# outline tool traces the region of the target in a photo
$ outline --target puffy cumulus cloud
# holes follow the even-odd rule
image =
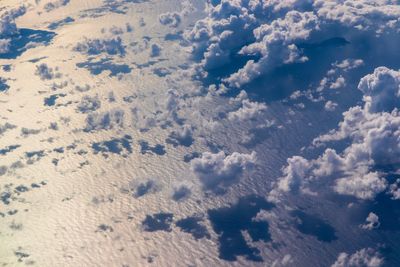
[[[362,225],[361,226],[362,229],[369,230],[375,229],[379,227],[380,226],[379,217],[374,213],[372,212],[371,211],[366,219],[366,223]]]
[[[193,136],[193,128],[191,125],[185,124],[178,129],[171,132],[169,136],[166,141],[166,142],[176,146],[180,145],[188,147],[192,145],[194,141]]]
[[[336,261],[331,267],[379,267],[383,265],[384,261],[383,259],[377,251],[371,248],[364,248],[350,255],[346,253],[340,253]]]
[[[73,49],[73,50],[84,54],[91,55],[98,55],[104,53],[104,54],[113,55],[118,55],[122,56],[126,54],[125,46],[124,46],[120,37],[114,37],[116,38],[106,39],[89,39],[85,38],[85,40],[81,42],[78,43]]]
[[[326,102],[324,107],[325,109],[325,110],[329,111],[333,111],[337,108],[338,104],[329,100],[329,101]]]
[[[238,87],[251,81],[258,77],[262,74],[280,65],[289,63],[302,62],[308,60],[294,43],[307,39],[312,31],[318,28],[318,21],[316,16],[311,12],[307,12],[289,11],[284,18],[275,20],[270,24],[264,24],[254,30],[253,33],[256,40],[255,42],[242,48],[239,52],[240,55],[254,56],[262,56],[258,61],[249,60],[245,66],[225,80],[232,86]]]
[[[398,29],[400,21],[400,9],[396,0],[346,0],[342,1],[332,0],[317,0],[313,4],[317,14],[328,22],[337,22],[341,25],[354,28],[360,30],[372,30],[379,33],[385,30],[385,28]]]
[[[243,101],[242,99],[241,107],[238,109],[229,113],[228,114],[228,119],[232,121],[241,121],[252,120],[263,114],[263,113],[267,108],[267,106],[263,103],[255,102],[251,101],[248,99],[244,99]]]
[[[400,72],[380,67],[373,73],[362,78],[358,87],[364,94],[364,107],[356,106],[343,113],[344,118],[339,124],[339,128],[315,139],[313,144],[317,146],[331,142],[346,141],[351,143],[340,153],[331,148],[327,148],[317,159],[309,160],[299,156],[289,157],[287,166],[283,168],[283,175],[276,184],[275,188],[271,193],[271,198],[275,199],[283,192],[301,191],[306,192],[318,184],[317,181],[325,178],[327,182],[333,181],[332,189],[340,194],[351,195],[361,199],[372,199],[378,194],[389,188],[389,192],[396,198],[397,184],[389,185],[387,177],[390,172],[400,171],[400,113],[398,109],[400,105],[400,96],[398,92],[400,83],[399,76]]]
[[[243,175],[244,171],[249,169],[255,165],[257,160],[256,157],[256,153],[246,154],[235,152],[227,156],[223,151],[216,153],[204,152],[201,157],[193,159],[191,162],[191,168],[192,170],[200,180],[205,190],[210,190],[216,192],[222,190],[236,181]]]
[[[307,1],[307,0],[274,1],[248,0],[222,0],[210,2],[206,8],[207,15],[204,19],[197,21],[193,28],[185,34],[186,39],[193,44],[193,54],[200,59],[200,68],[196,68],[196,72],[200,72],[202,77],[213,70],[231,63],[233,58],[242,58],[244,62],[243,66],[237,65],[228,73],[221,74],[224,82],[233,87],[240,87],[281,65],[308,61],[299,44],[323,41],[337,34],[338,28],[346,37],[357,36],[367,31],[370,36],[389,33],[398,34],[400,19],[400,7],[395,1],[367,0],[356,1],[352,0]],[[343,68],[351,69],[351,64],[360,65],[361,61],[355,62],[343,62]],[[344,85],[340,79],[336,85]]]
[[[394,108],[399,107],[400,89],[400,72],[383,67],[380,67],[375,69],[373,73],[365,76],[361,80],[358,87],[364,94],[364,100],[368,105],[371,112],[379,112],[384,111],[389,112],[393,110]]]

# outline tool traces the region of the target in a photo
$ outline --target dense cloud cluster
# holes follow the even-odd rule
[[[309,1],[305,0],[275,1],[223,0],[219,1],[211,1],[208,7],[207,18],[197,21],[193,29],[185,34],[187,40],[193,43],[193,53],[196,57],[201,59],[200,65],[203,75],[218,68],[231,64],[237,59],[243,59],[245,63],[222,77],[227,84],[234,87],[239,87],[250,82],[277,67],[287,64],[306,62],[308,58],[303,54],[301,44],[320,42],[333,37],[339,31],[347,38],[365,33],[372,36],[392,33],[397,35],[400,22],[400,6],[396,5],[397,1],[371,1],[367,0],[359,1],[350,0],[340,1],[335,0],[327,1]]]
[[[351,195],[361,199],[371,199],[388,188],[389,180],[387,176],[392,172],[397,172],[400,168],[400,113],[398,109],[400,101],[400,72],[383,67],[377,67],[373,73],[362,78],[358,87],[364,94],[364,107],[354,106],[344,113],[343,121],[339,123],[339,128],[319,137],[314,140],[314,145],[319,146],[334,142],[350,140],[350,144],[340,153],[331,148],[327,148],[321,156],[314,160],[308,160],[298,155],[288,159],[288,164],[283,170],[284,176],[278,181],[276,189],[270,194],[272,198],[278,197],[279,192],[298,191],[309,191],[318,180],[325,178],[334,178],[333,189],[340,194]],[[390,190],[394,198],[396,190]]]
[[[237,152],[227,155],[222,151],[215,154],[208,152],[204,152],[200,158],[193,159],[191,162],[191,167],[202,183],[205,190],[218,191],[222,188],[226,187],[237,181],[246,169],[247,170],[256,164],[256,155],[255,151],[250,154],[242,154]]]

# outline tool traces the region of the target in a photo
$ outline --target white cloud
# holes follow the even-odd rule
[[[243,66],[235,69],[226,75],[223,80],[231,86],[239,87],[250,82],[278,66],[296,62],[303,62],[307,59],[297,44],[303,42],[318,42],[327,39],[336,34],[338,29],[347,37],[357,36],[368,31],[369,36],[384,34],[398,34],[400,22],[400,8],[395,1],[346,0],[314,1],[301,0],[281,1],[269,1],[221,0],[207,6],[207,15],[204,19],[197,21],[191,31],[185,33],[186,39],[193,44],[193,54],[201,59],[200,66],[207,72],[231,63],[233,57],[247,57],[248,59]],[[349,59],[338,63],[338,67],[346,71],[361,66],[364,61]],[[343,77],[336,82],[333,87],[343,86]]]
[[[324,107],[325,109],[325,110],[329,111],[333,111],[337,108],[338,104],[329,100],[329,101],[326,102]]]
[[[84,54],[93,55],[98,55],[104,53],[110,55],[117,55],[122,56],[126,54],[125,48],[120,37],[114,37],[116,38],[104,39],[91,39],[85,38],[84,41],[80,42],[75,46],[73,50]]]
[[[400,83],[399,72],[380,67],[370,74],[362,78],[358,88],[364,93],[365,107],[355,106],[344,113],[343,121],[339,123],[339,128],[317,138],[312,142],[317,146],[330,142],[346,140],[351,140],[350,144],[339,154],[333,148],[327,148],[319,158],[310,160],[297,156],[288,159],[288,164],[283,170],[284,175],[280,178],[271,194],[271,198],[275,198],[283,192],[308,189],[313,188],[312,181],[324,179],[328,182],[333,180],[332,189],[339,194],[351,195],[361,199],[371,199],[388,188],[387,172],[400,170],[400,113],[397,109],[400,105],[398,92]],[[390,192],[396,194],[397,190],[395,185],[390,185]]]
[[[383,259],[378,252],[371,248],[364,248],[350,255],[346,253],[340,253],[336,261],[331,267],[379,267],[383,265],[384,261]]]
[[[330,86],[330,89],[338,89],[343,88],[346,84],[345,80],[343,76],[339,76]]]
[[[366,223],[362,225],[361,226],[362,229],[369,230],[375,229],[379,227],[380,226],[379,217],[374,213],[372,212],[371,211],[366,219]]]
[[[191,168],[192,170],[200,180],[205,190],[217,191],[222,188],[226,187],[235,182],[240,178],[245,170],[247,170],[256,164],[256,155],[255,151],[250,154],[242,154],[237,152],[227,155],[222,151],[215,154],[208,152],[204,152],[200,158],[193,159],[191,162]]]
[[[244,99],[241,104],[242,104],[240,108],[235,111],[228,113],[228,119],[232,121],[241,121],[252,120],[263,114],[263,113],[267,108],[267,106],[263,103],[255,102],[251,101],[248,99]]]
[[[383,67],[379,67],[371,74],[367,75],[361,79],[358,87],[364,94],[364,100],[368,105],[371,112],[379,112],[384,111],[391,112],[394,108],[399,107],[400,93],[400,72]]]

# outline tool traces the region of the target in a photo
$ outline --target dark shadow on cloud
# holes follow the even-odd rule
[[[146,215],[145,219],[142,223],[143,230],[147,232],[164,231],[170,232],[171,230],[171,226],[173,219],[173,214],[171,213],[159,213],[151,215]]]
[[[269,224],[265,221],[255,221],[254,219],[261,210],[268,210],[272,209],[274,205],[267,202],[264,198],[254,195],[250,195],[239,199],[237,203],[230,206],[209,210],[208,215],[213,229],[218,236],[219,248],[219,257],[224,260],[231,261],[236,261],[238,256],[243,256],[249,260],[259,262],[263,261],[259,249],[250,245],[245,239],[241,231],[246,231],[250,236],[253,241],[259,241],[268,242],[272,240],[269,231]]]
[[[121,138],[114,138],[110,140],[94,143],[92,144],[92,148],[95,154],[100,153],[104,154],[102,155],[107,155],[108,153],[112,153],[120,155],[125,155],[130,154],[133,152],[132,147],[132,137],[128,135],[126,135]]]
[[[86,62],[79,63],[75,64],[80,68],[85,68],[89,70],[91,74],[96,75],[98,75],[105,71],[109,71],[110,72],[109,76],[112,77],[112,76],[116,76],[119,74],[126,74],[131,72],[132,68],[125,64],[121,64],[113,63],[110,58],[105,58],[98,61],[93,61],[95,60],[90,59]]]
[[[119,1],[113,0],[105,0],[103,1],[104,5],[102,6],[97,8],[89,9],[82,11],[82,13],[80,17],[84,18],[85,17],[90,17],[94,18],[98,17],[103,16],[110,13],[122,14],[126,14],[129,8],[128,4],[136,4],[148,2],[148,0],[117,0]]]
[[[133,194],[135,198],[139,198],[147,194],[155,192],[158,190],[156,183],[152,180],[150,180],[144,183],[141,183],[137,186],[134,194]]]
[[[19,34],[11,38],[11,44],[10,42],[9,52],[0,54],[0,59],[15,59],[27,50],[29,49],[28,43],[34,43],[42,45],[48,45],[56,34],[53,32],[23,28],[19,30]]]
[[[1,149],[0,150],[0,155],[5,155],[11,152],[20,147],[20,145],[12,145],[5,148]]]
[[[166,154],[165,148],[164,146],[160,144],[156,144],[155,146],[151,146],[148,142],[144,140],[140,140],[139,142],[141,155],[142,154],[148,154],[146,153],[152,154],[156,154],[161,156],[165,154]]]
[[[296,210],[291,212],[291,216],[295,219],[295,226],[297,230],[306,235],[310,235],[316,237],[318,241],[327,242],[331,242],[337,239],[336,232],[334,228],[324,220],[314,215],[308,214],[300,210]]]
[[[259,144],[268,139],[271,135],[273,133],[276,131],[276,127],[261,127],[259,128],[253,128],[248,131],[247,135],[247,139],[240,142],[242,145],[249,149],[256,147]]]
[[[5,79],[1,78],[0,79],[0,92],[1,92],[5,91],[9,89],[9,85],[7,84]]]
[[[49,24],[48,29],[53,30],[57,29],[58,28],[71,23],[75,21],[73,18],[68,16],[69,17],[63,18],[65,19],[58,20]]]
[[[183,232],[191,234],[196,240],[204,238],[210,239],[211,237],[206,227],[200,223],[204,220],[202,219],[204,218],[200,217],[192,216],[194,217],[189,217],[179,220],[176,222],[176,226]]]
[[[191,191],[188,187],[184,186],[180,186],[180,187],[174,189],[173,196],[172,194],[172,199],[175,201],[182,201],[186,199],[191,195]]]
[[[183,158],[184,162],[188,163],[192,160],[196,158],[197,158],[201,157],[201,153],[197,152],[191,152],[193,153],[185,154]]]
[[[64,97],[67,95],[65,94],[55,94],[45,98],[44,101],[44,105],[47,106],[54,106],[56,102],[56,100],[60,97]]]
[[[322,78],[331,67],[332,63],[344,56],[340,52],[345,48],[342,48],[351,44],[343,38],[338,37],[325,40],[321,42],[298,44],[299,48],[303,51],[304,55],[308,57],[308,61],[301,63],[285,64],[277,67],[266,73],[248,84],[244,85],[243,89],[249,94],[250,98],[260,101],[267,102],[275,101],[283,99],[291,95],[296,90],[306,90],[311,85],[317,86]],[[239,90],[235,89],[231,93],[236,94]]]
[[[165,35],[164,40],[167,41],[174,41],[183,40],[182,34],[184,33],[180,31],[181,32],[173,33],[169,33]]]

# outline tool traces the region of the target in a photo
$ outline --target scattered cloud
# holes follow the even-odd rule
[[[383,259],[378,252],[371,248],[364,248],[350,255],[344,252],[339,254],[339,255],[336,261],[331,267],[379,267],[383,265],[384,261]]]

